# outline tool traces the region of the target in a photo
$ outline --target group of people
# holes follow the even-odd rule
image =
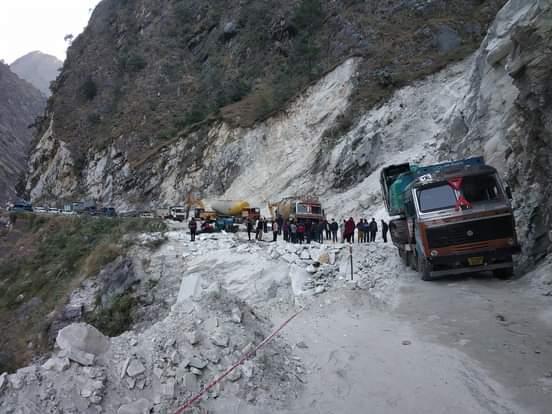
[[[355,228],[357,233],[357,242],[362,243],[375,242],[378,231],[378,225],[374,217],[369,223],[366,219],[360,219],[357,224],[351,216],[348,220],[344,220],[342,226],[342,240],[353,244],[355,240]],[[381,232],[384,243],[387,243],[387,234],[389,230],[388,224],[382,218],[381,223]]]
[[[340,225],[333,218],[331,221],[325,220],[321,222],[305,220],[306,221],[290,219],[288,223],[279,215],[276,219],[268,220],[261,216],[258,220],[246,220],[246,226],[249,240],[252,240],[252,236],[259,241],[263,240],[264,233],[272,232],[272,241],[276,242],[279,236],[283,236],[283,240],[287,242],[300,244],[313,242],[324,243],[325,240],[337,243],[338,241],[351,243],[355,243],[355,230],[357,233],[357,243],[375,242],[378,231],[378,225],[374,217],[370,223],[365,219],[361,219],[357,224],[351,216]],[[381,220],[381,226],[382,238],[385,243],[387,242],[388,224],[383,220]],[[341,233],[340,241],[338,236]]]
[[[283,235],[283,240],[287,242],[300,244],[313,242],[324,243],[325,240],[337,243],[338,241],[351,243],[355,243],[355,230],[357,235],[356,239],[358,243],[362,243],[375,242],[379,227],[374,217],[369,223],[366,219],[360,219],[357,224],[352,217],[338,225],[335,219],[329,221],[325,219],[321,222],[306,220],[306,221],[290,219],[288,223],[279,215],[277,218],[270,221],[261,216],[258,220],[247,219],[245,223],[248,235],[248,239],[252,241],[252,236],[259,241],[263,241],[263,237],[265,233],[272,232],[272,241],[276,242],[279,236]],[[193,217],[188,224],[192,241],[194,241],[197,233],[199,224]],[[381,220],[381,230],[383,242],[387,243],[387,235],[389,228],[388,224],[383,220]],[[339,241],[338,236],[339,232],[341,236]]]

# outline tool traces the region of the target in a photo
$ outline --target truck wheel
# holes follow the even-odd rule
[[[514,271],[513,267],[510,267],[506,268],[493,270],[493,277],[500,279],[505,280],[512,278],[514,275]]]
[[[408,251],[406,253],[406,259],[409,266],[412,270],[416,271],[417,269],[416,263],[416,259],[413,253],[414,252]]]
[[[421,274],[421,279],[424,281],[428,281],[433,280],[433,279],[430,274],[432,267],[430,263],[422,256],[418,256],[417,261],[417,269]]]

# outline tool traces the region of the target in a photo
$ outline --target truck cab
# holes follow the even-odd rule
[[[408,173],[411,179],[402,192],[403,208],[399,209],[400,217],[391,221],[390,226],[392,239],[404,261],[421,273],[422,279],[427,280],[442,276],[471,272],[492,271],[497,277],[508,277],[512,275],[514,266],[512,256],[520,250],[518,243],[508,189],[504,186],[495,168],[485,164],[482,157],[418,168],[414,173]]]

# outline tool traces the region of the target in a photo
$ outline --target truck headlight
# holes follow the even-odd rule
[[[430,252],[430,255],[433,257],[438,256],[439,253],[437,252],[439,251],[433,250]]]

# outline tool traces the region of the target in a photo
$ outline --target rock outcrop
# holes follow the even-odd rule
[[[162,2],[158,0],[125,2],[106,0],[98,5],[85,32],[72,43],[64,68],[54,85],[47,116],[41,126],[40,140],[33,154],[27,188],[33,199],[94,198],[103,203],[137,208],[180,201],[192,187],[208,195],[221,195],[248,182],[246,166],[256,167],[267,159],[271,165],[263,175],[282,174],[291,182],[303,179],[303,171],[311,167],[319,171],[326,167],[316,160],[330,150],[351,125],[351,114],[359,114],[390,96],[394,90],[439,69],[475,50],[503,0],[475,2],[471,0],[437,1],[364,2],[304,0],[269,0],[233,3],[203,0]]]
[[[43,53],[39,51],[33,51],[17,59],[10,65],[10,69],[22,79],[26,80],[39,90],[46,96],[51,96],[50,83],[55,80],[63,64],[59,59],[54,56]]]
[[[459,102],[444,135],[444,143],[441,149],[444,157],[449,158],[451,153],[459,156],[481,153],[506,176],[513,191],[520,236],[523,241],[525,263],[531,264],[541,259],[551,251],[552,241],[552,175],[549,170],[552,159],[552,97],[550,87],[552,76],[552,55],[549,46],[552,41],[552,2],[548,0],[511,0],[499,13],[475,59],[470,78],[470,87],[464,99]]]
[[[0,187],[0,206],[9,201],[13,201],[16,193],[16,184],[23,179],[34,130],[28,128],[42,112],[46,103],[46,98],[36,89],[32,85],[21,79],[11,71],[8,66],[0,62]]]

